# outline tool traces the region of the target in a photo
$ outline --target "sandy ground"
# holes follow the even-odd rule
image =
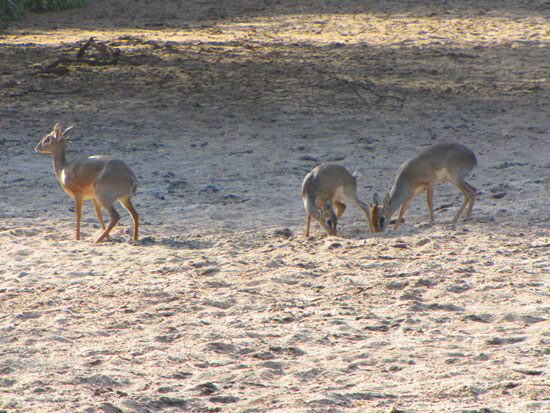
[[[27,17],[0,30],[0,411],[104,412],[237,411],[513,412],[550,411],[550,231],[549,82],[550,6],[542,1],[445,2],[429,8],[421,1],[315,1],[300,6],[290,1],[94,1],[87,8]],[[426,145],[445,140],[461,141],[477,153],[478,165],[468,180],[481,191],[471,220],[449,223],[462,198],[453,186],[440,183],[435,190],[436,222],[430,225],[424,196],[414,199],[404,223],[396,232],[371,235],[360,211],[350,206],[341,219],[339,237],[323,237],[317,223],[309,240],[304,238],[305,217],[299,189],[304,175],[321,161],[336,161],[361,174],[358,193],[365,202],[389,190],[399,165]],[[101,231],[90,202],[85,204],[81,241],[74,241],[74,205],[54,177],[50,156],[34,153],[34,145],[58,122],[78,125],[67,157],[107,153],[125,159],[141,180],[135,204],[142,218],[141,240],[130,243],[132,222],[121,207],[122,219],[108,243],[93,244]],[[58,59],[71,59],[91,36],[118,54],[117,64],[98,66],[69,60],[47,67]],[[85,58],[100,60],[106,57],[91,47]]]

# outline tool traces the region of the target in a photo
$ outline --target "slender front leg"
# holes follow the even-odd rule
[[[428,184],[426,190],[427,198],[427,202],[429,210],[431,222],[434,223],[433,202],[434,184]]]
[[[399,215],[394,226],[394,230],[396,230],[398,226],[402,219],[407,207],[412,200],[414,196],[413,196],[404,201],[400,208]]]
[[[81,194],[76,194],[75,192],[74,197],[75,201],[76,221],[76,240],[80,240],[80,228],[81,216],[83,200]]]
[[[311,219],[311,215],[309,214],[307,214],[307,219],[305,235],[306,238],[309,237],[310,223]]]

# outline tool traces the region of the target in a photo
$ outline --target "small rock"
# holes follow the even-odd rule
[[[220,191],[220,189],[217,185],[213,184],[208,184],[200,191],[203,192],[207,192],[216,193]]]
[[[462,293],[469,290],[471,287],[467,285],[454,285],[447,288],[447,291],[455,293]]]
[[[202,269],[201,275],[206,276],[212,275],[217,273],[218,271],[219,273],[219,269],[214,267],[209,267],[211,268],[207,268],[203,270]]]
[[[188,185],[186,181],[184,180],[180,180],[172,182],[168,185],[167,192],[171,194],[176,192],[180,192],[186,189],[187,185]]]
[[[284,365],[283,364],[282,362],[271,361],[267,361],[263,363],[262,362],[262,366],[266,368],[280,370],[282,370]]]
[[[225,195],[224,198],[225,201],[238,202],[243,202],[245,201],[243,198],[236,194],[228,193],[230,194]]]
[[[99,407],[98,411],[105,413],[123,413],[123,410],[119,408],[111,403],[107,402],[103,402]]]
[[[158,390],[159,393],[167,393],[174,392],[175,390],[175,388],[170,386],[160,386]]]
[[[418,279],[414,285],[414,287],[432,287],[438,284],[438,282],[430,279],[429,279],[422,278]]]
[[[464,321],[468,320],[471,321],[479,322],[484,323],[488,323],[491,321],[489,316],[483,315],[485,316],[480,316],[475,314],[471,314],[463,318]]]
[[[234,345],[221,342],[212,342],[207,345],[208,350],[213,351],[217,353],[229,353],[234,352],[237,350],[237,346]]]
[[[527,338],[525,337],[513,337],[505,338],[496,337],[486,340],[486,343],[490,345],[498,345],[513,344],[518,343],[523,341]]]
[[[409,249],[409,246],[407,244],[403,243],[395,243],[397,244],[393,244],[392,247],[395,248],[405,249]]]
[[[389,327],[386,325],[375,325],[371,326],[367,326],[363,327],[364,330],[371,331],[381,332],[385,332],[389,331]]]
[[[211,397],[210,400],[213,403],[221,403],[226,404],[231,403],[235,403],[239,400],[237,397],[233,396],[214,396],[216,397]]]
[[[402,282],[396,281],[392,281],[386,285],[386,288],[390,290],[401,290],[405,288],[409,285],[409,282],[407,281]]]
[[[272,360],[276,358],[276,357],[273,353],[265,351],[264,352],[256,353],[251,356],[260,360]]]
[[[158,401],[153,401],[151,404],[159,409],[161,409],[165,407],[175,407],[179,408],[183,410],[187,410],[188,406],[186,405],[188,404],[186,400],[178,398],[174,398],[163,396],[165,397],[161,397]]]
[[[287,238],[289,238],[293,236],[293,232],[292,231],[290,228],[284,228],[282,229],[276,229],[274,232],[275,235],[280,236]]]
[[[304,155],[299,158],[300,160],[316,162],[316,163],[320,163],[320,159],[310,155]]]
[[[508,193],[505,191],[501,192],[498,192],[491,195],[492,198],[496,199],[500,199],[504,197]]]
[[[198,385],[194,389],[199,391],[201,395],[209,395],[214,393],[218,391],[219,389],[216,385],[210,382],[209,382]]]
[[[543,374],[543,371],[541,370],[525,369],[521,369],[521,368],[519,369],[512,369],[515,371],[522,374],[533,376],[538,376]]]
[[[179,380],[186,379],[192,376],[192,374],[191,372],[187,372],[181,371],[183,372],[177,372],[172,375],[172,378],[177,379],[181,379]]]

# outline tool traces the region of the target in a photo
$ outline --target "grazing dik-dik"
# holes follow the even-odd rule
[[[327,163],[316,167],[306,175],[302,185],[302,196],[307,214],[307,220],[305,236],[309,237],[310,222],[312,217],[317,220],[326,233],[330,235],[336,235],[337,229],[337,221],[345,211],[346,207],[344,201],[357,206],[363,211],[369,224],[369,231],[372,232],[370,215],[368,205],[360,201],[357,197],[356,190],[357,192],[356,178],[347,171],[342,165]],[[333,209],[333,204],[336,209],[336,215]]]
[[[80,240],[80,227],[82,204],[85,199],[91,199],[94,203],[96,214],[104,231],[95,242],[99,243],[104,240],[119,221],[120,217],[113,204],[117,199],[126,208],[133,218],[134,224],[133,240],[138,240],[139,217],[131,202],[131,197],[135,194],[137,187],[137,178],[128,166],[123,161],[107,155],[99,155],[67,161],[65,152],[66,148],[66,139],[74,132],[74,125],[69,127],[64,132],[59,123],[54,126],[54,130],[40,140],[34,149],[38,152],[51,153],[53,157],[53,163],[54,171],[65,192],[75,200],[76,218],[76,240]],[[109,226],[105,227],[100,207],[106,208],[110,218]]]
[[[465,216],[469,217],[472,210],[477,192],[476,188],[471,185],[464,180],[465,176],[478,164],[475,154],[464,145],[456,143],[439,143],[425,149],[418,154],[401,165],[390,193],[386,195],[383,204],[375,193],[371,210],[372,224],[377,232],[383,231],[393,215],[399,210],[399,214],[393,229],[398,227],[407,208],[412,199],[423,191],[427,191],[427,202],[432,223],[434,219],[432,200],[435,184],[442,181],[450,182],[463,194],[464,200],[453,218],[452,223],[456,223],[468,203],[468,208]]]

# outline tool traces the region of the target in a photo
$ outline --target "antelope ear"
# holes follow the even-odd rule
[[[377,193],[376,192],[373,196],[373,204],[376,205],[380,205],[381,203],[379,197]]]
[[[65,129],[65,130],[62,135],[62,137],[66,139],[67,138],[73,135],[75,126],[74,124]]]
[[[56,123],[53,129],[54,134],[55,132],[55,137],[58,138],[62,135],[61,134],[62,129],[60,123]]]

